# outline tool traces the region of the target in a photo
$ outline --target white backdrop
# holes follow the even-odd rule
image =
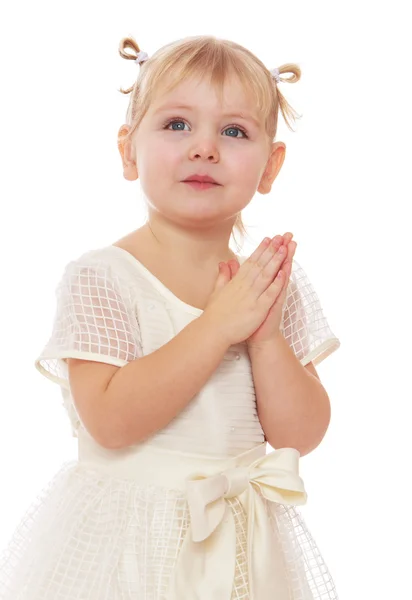
[[[117,48],[121,38],[132,34],[149,56],[167,42],[190,35],[209,34],[237,41],[252,50],[270,68],[294,61],[302,67],[302,80],[295,85],[279,84],[288,101],[302,116],[290,133],[280,115],[278,139],[287,144],[287,157],[270,195],[257,194],[243,215],[255,245],[246,244],[242,253],[249,255],[263,236],[292,231],[298,246],[295,257],[311,279],[333,332],[341,339],[341,348],[317,368],[332,402],[332,421],[321,446],[301,460],[301,471],[310,498],[302,513],[333,575],[341,600],[385,599],[409,596],[409,543],[412,531],[408,500],[410,387],[409,245],[411,188],[410,29],[402,3],[305,1],[239,3],[230,1],[156,3],[73,1],[68,4],[43,0],[25,1],[1,8],[1,222],[1,354],[2,376],[0,458],[0,550],[6,544],[24,511],[65,460],[76,458],[76,443],[70,432],[58,387],[37,373],[33,363],[50,335],[55,306],[55,289],[65,264],[87,250],[112,243],[145,222],[138,182],[124,181],[116,141],[129,98],[116,90],[131,86],[139,67],[120,58]]]

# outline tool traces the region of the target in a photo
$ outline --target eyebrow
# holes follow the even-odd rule
[[[227,118],[231,117],[245,119],[243,120],[248,120],[252,122],[259,128],[261,124],[258,119],[254,118],[250,113],[240,112],[238,113],[226,113],[222,115],[223,118]],[[180,109],[192,111],[195,109],[191,106],[183,104],[174,104],[172,105],[164,105],[158,108],[153,114],[155,115],[161,112],[164,112],[168,110],[173,110]]]

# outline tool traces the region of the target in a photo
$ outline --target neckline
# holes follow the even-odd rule
[[[107,248],[113,249],[120,254],[147,277],[158,291],[165,297],[182,308],[186,311],[196,316],[199,316],[203,314],[204,310],[186,303],[177,296],[164,284],[142,263],[133,255],[129,251],[114,245],[109,245]],[[236,255],[237,259],[241,265],[243,261],[243,256]]]

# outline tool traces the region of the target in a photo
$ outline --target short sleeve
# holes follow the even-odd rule
[[[315,366],[340,347],[340,342],[331,329],[325,316],[318,296],[304,269],[294,259],[286,298],[283,309],[283,317],[281,325],[281,330],[288,343],[303,366],[312,361]]]
[[[35,361],[35,367],[43,375],[62,386],[62,390],[69,390],[68,371],[65,359],[69,357],[106,363],[121,367],[133,360],[143,355],[141,344],[140,332],[133,300],[128,281],[115,273],[111,264],[103,259],[91,258],[69,262],[55,291],[57,303],[51,335],[45,347]]]

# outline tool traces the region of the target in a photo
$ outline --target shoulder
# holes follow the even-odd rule
[[[70,260],[64,267],[64,272],[98,272],[102,274],[106,273],[108,276],[115,277],[130,278],[131,274],[126,261],[122,260],[120,255],[110,245],[89,250]]]
[[[132,284],[136,279],[136,274],[131,272],[130,265],[108,247],[101,247],[84,252],[66,263],[63,268],[57,287],[57,293],[65,295],[79,295],[88,294],[93,298],[111,297],[120,296],[132,302],[136,291],[140,287]]]

